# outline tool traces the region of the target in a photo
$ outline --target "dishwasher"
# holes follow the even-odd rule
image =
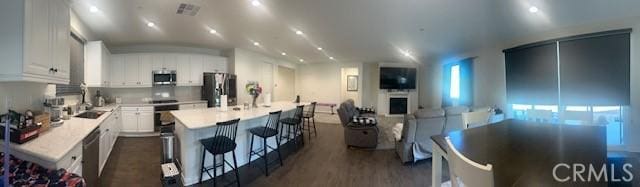
[[[100,130],[101,129],[97,128],[88,135],[83,141],[83,148],[82,155],[83,153],[82,159],[83,157],[82,164],[82,175],[86,182],[87,186],[100,186],[99,179],[99,160]]]

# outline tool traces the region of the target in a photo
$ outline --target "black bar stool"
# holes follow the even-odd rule
[[[237,145],[235,141],[237,133],[237,127],[240,119],[229,120],[231,121],[222,122],[218,122],[216,125],[215,137],[200,140],[201,144],[203,145],[204,149],[202,153],[201,168],[201,172],[200,176],[199,183],[202,183],[202,173],[206,172],[213,180],[214,187],[216,185],[217,169],[218,167],[222,167],[223,171],[222,170],[224,176],[224,167],[225,163],[227,164],[234,170],[236,179],[237,186],[240,186],[240,182],[239,177],[235,149]],[[205,154],[205,150],[213,155],[213,166],[209,168],[204,168]],[[233,157],[233,166],[228,162],[224,159],[224,154],[232,151]],[[218,165],[216,161],[216,156],[222,155],[222,163]],[[208,170],[213,170],[214,175],[212,177]]]
[[[303,110],[304,107],[305,106],[301,105],[296,107],[293,117],[281,119],[280,121],[283,125],[281,128],[280,139],[285,138],[289,141],[293,140],[295,143],[298,147],[298,143],[295,138],[299,135],[303,136],[301,122],[302,124]],[[287,133],[285,137],[284,135],[284,131],[282,131],[282,127],[283,129],[285,125],[287,128]],[[303,137],[301,138],[302,144],[304,144],[304,142]]]
[[[278,137],[277,138],[278,133],[280,114],[281,116],[282,111],[277,111],[275,112],[270,112],[268,120],[264,127],[256,127],[249,130],[252,135],[251,139],[249,165],[251,165],[251,158],[255,155],[263,158],[264,162],[266,176],[269,176],[268,165],[269,165],[267,153],[269,148],[273,150],[277,151],[280,164],[282,166],[283,164],[280,151],[280,141]],[[253,149],[253,144],[255,135],[263,139],[262,143],[262,150],[255,151]],[[267,144],[267,139],[271,137],[275,137],[277,146],[276,148],[272,147]],[[264,153],[260,154],[261,151]]]
[[[307,126],[306,129],[308,131],[309,137],[308,135],[309,141],[311,138],[311,126],[313,126],[313,130],[314,136],[318,137],[317,136],[317,131],[315,123],[315,117],[314,119],[315,113],[315,109],[317,102],[312,102],[309,106],[309,110],[304,112],[303,117],[303,122],[302,126],[304,131],[304,127],[305,121]]]

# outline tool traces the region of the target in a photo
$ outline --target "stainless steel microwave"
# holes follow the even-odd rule
[[[174,70],[156,70],[152,72],[153,76],[153,85],[176,85],[177,81],[176,71]]]

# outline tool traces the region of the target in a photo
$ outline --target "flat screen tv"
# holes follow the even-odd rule
[[[385,67],[380,67],[380,89],[415,89],[416,85],[416,68],[407,68]]]

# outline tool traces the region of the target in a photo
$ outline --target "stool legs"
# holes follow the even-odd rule
[[[254,137],[255,135],[252,134],[250,148],[250,152],[249,163],[248,163],[250,167],[251,163],[251,152],[253,151],[253,147]]]
[[[213,180],[213,186],[216,186],[217,170],[216,164],[217,166],[216,159],[216,155],[213,155],[213,168],[214,166],[213,171],[214,171]]]
[[[269,176],[268,167],[268,159],[267,150],[267,146],[266,142],[267,138],[263,138],[263,146],[264,162],[266,176]]]
[[[199,184],[202,183],[202,173],[204,170],[204,164],[206,151],[203,147],[202,154],[201,164],[200,171],[199,180]]]
[[[240,183],[238,169],[236,156],[235,151],[234,149],[233,154],[234,168],[237,184],[238,187],[240,186]]]
[[[314,132],[314,136],[317,137],[317,131],[315,122],[315,118],[314,117],[312,118],[311,119],[313,123]]]

